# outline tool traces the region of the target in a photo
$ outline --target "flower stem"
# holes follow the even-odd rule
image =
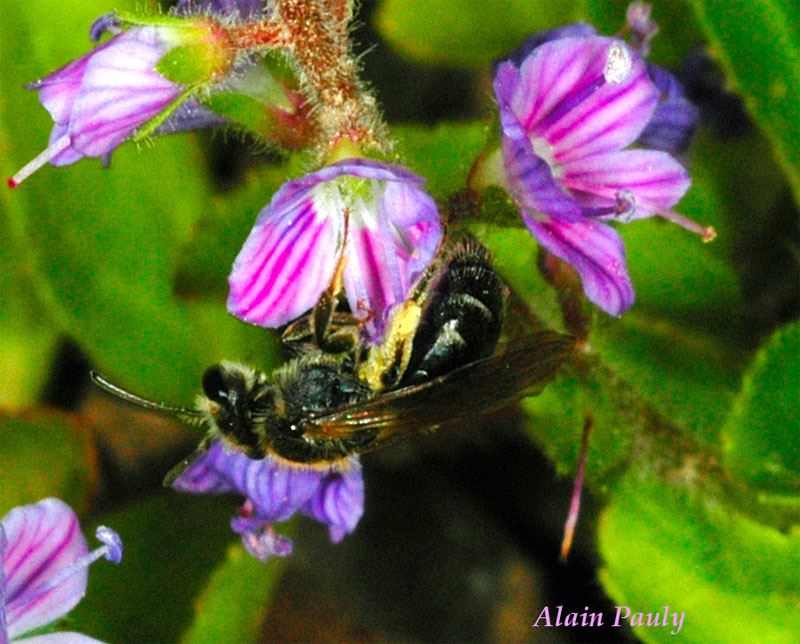
[[[346,28],[341,19],[341,7],[331,7],[332,2],[324,0],[276,0],[275,5],[289,49],[294,55],[302,72],[304,89],[315,110],[315,115],[320,125],[320,145],[324,151],[332,149],[343,139],[348,139],[365,148],[387,148],[385,127],[378,111],[376,101],[359,80],[357,64],[350,51],[350,43]]]
[[[277,21],[271,20],[265,20],[256,22],[242,24],[233,26],[227,29],[229,36],[234,47],[238,50],[243,50],[264,47],[281,47],[286,45],[286,37],[283,28]]]

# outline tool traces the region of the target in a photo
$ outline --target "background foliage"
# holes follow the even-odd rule
[[[634,310],[617,321],[593,312],[588,353],[568,365],[544,394],[466,438],[450,437],[366,459],[368,500],[362,533],[336,548],[302,535],[290,575],[277,585],[286,562],[259,563],[245,555],[226,527],[236,500],[187,499],[157,489],[162,473],[196,438],[183,429],[122,409],[85,388],[88,364],[127,388],[176,404],[190,404],[203,368],[226,357],[268,368],[278,360],[274,335],[238,322],[225,312],[226,274],[259,209],[285,178],[302,173],[305,161],[267,155],[239,137],[175,136],[117,150],[110,171],[89,159],[64,169],[43,169],[16,191],[0,190],[0,357],[0,516],[12,506],[51,495],[70,501],[92,523],[101,519],[124,535],[128,553],[122,567],[93,569],[89,596],[69,620],[87,634],[114,641],[181,638],[186,641],[304,637],[503,638],[520,618],[523,637],[534,637],[529,625],[549,599],[584,609],[583,591],[598,574],[607,601],[656,612],[665,605],[687,614],[681,637],[690,641],[792,641],[800,630],[797,596],[800,591],[800,326],[798,322],[798,200],[800,196],[800,15],[790,0],[655,2],[654,17],[662,25],[650,59],[678,71],[704,114],[701,132],[686,158],[694,179],[680,211],[718,230],[719,240],[708,246],[679,229],[651,219],[622,228],[638,298]],[[463,186],[469,167],[490,136],[489,65],[531,32],[581,18],[612,34],[623,24],[626,2],[590,0],[536,4],[527,0],[387,0],[366,4],[358,42],[379,47],[365,58],[365,70],[392,120],[400,160],[428,178],[431,191],[442,204]],[[87,50],[87,26],[112,6],[103,0],[65,2],[0,0],[0,171],[8,176],[45,146],[51,121],[24,85]],[[588,458],[590,511],[573,570],[559,569],[556,576],[588,578],[567,592],[546,574],[563,505],[550,518],[541,495],[556,494],[549,470],[538,490],[530,487],[527,453],[544,452],[562,476],[573,472],[584,416],[590,411],[596,421]],[[506,554],[483,582],[511,594],[507,607],[496,594],[487,600],[492,618],[440,617],[440,628],[403,626],[404,611],[426,611],[395,591],[403,581],[385,572],[397,562],[418,568],[414,592],[458,598],[452,611],[471,609],[457,576],[420,563],[423,547],[484,564]],[[525,231],[483,223],[473,228],[491,247],[501,272],[533,316],[564,329],[554,292],[537,271],[537,248]],[[425,486],[424,503],[404,512],[404,472]],[[336,598],[336,580],[315,584],[322,566],[367,600]],[[494,544],[490,553],[452,535],[461,520],[467,534]],[[671,639],[668,630],[640,628],[632,635],[649,641]],[[510,207],[501,198],[487,194],[483,208],[495,211]],[[498,445],[519,447],[491,468]],[[297,618],[308,597],[318,597],[309,616]],[[302,619],[327,624],[328,631],[309,631]],[[701,58],[703,41],[720,68]],[[417,531],[427,534],[427,544],[412,548]]]

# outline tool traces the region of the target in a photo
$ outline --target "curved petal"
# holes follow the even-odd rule
[[[522,64],[527,57],[538,47],[543,44],[550,41],[570,37],[578,37],[593,36],[597,33],[594,27],[586,23],[578,22],[549,30],[538,32],[528,37],[521,45],[506,56],[506,60],[510,60],[518,66]]]
[[[342,206],[337,202],[335,189],[328,191],[329,195],[315,198],[315,185],[307,186],[298,180],[284,185],[260,214],[256,223],[234,263],[229,282],[228,310],[234,315],[247,322],[267,327],[281,326],[312,308],[331,281],[342,244],[343,230]]]
[[[85,156],[77,151],[70,145],[51,157],[50,162],[53,166],[59,167],[69,165],[76,162]],[[48,144],[49,146],[58,147],[58,143],[62,137],[68,134],[68,125],[63,125],[55,124],[51,133]]]
[[[295,465],[280,461],[269,456],[262,460],[254,461],[240,454],[232,455],[235,459],[229,472],[238,488],[252,501],[257,516],[263,517],[272,523],[288,519],[308,500],[319,486],[322,475],[320,471],[301,465]]]
[[[83,634],[74,632],[62,631],[26,638],[21,641],[25,644],[103,644],[101,641]]]
[[[198,456],[172,483],[173,488],[180,491],[197,494],[210,493],[225,493],[237,490],[224,473],[217,469],[216,463],[220,456],[219,452],[225,449],[218,440],[204,453]]]
[[[532,233],[547,250],[573,266],[581,276],[583,287],[587,298],[609,314],[619,316],[633,305],[635,295],[627,270],[623,243],[617,232],[609,226],[598,221],[585,218],[573,221],[539,220],[523,214],[523,219]]]
[[[56,620],[74,607],[85,594],[88,574],[86,567],[77,571],[49,590],[41,592],[41,588],[62,571],[88,552],[87,544],[81,532],[77,517],[67,505],[58,499],[51,498],[11,510],[1,521],[8,541],[2,562],[6,577],[6,612],[8,635],[12,638]]]
[[[65,125],[69,122],[72,112],[75,100],[79,92],[89,60],[100,48],[98,48],[73,61],[39,81],[29,84],[27,88],[39,91],[38,98],[43,107],[50,113],[51,117],[56,124]],[[108,42],[100,47],[107,48]]]
[[[412,284],[433,258],[442,238],[442,231],[436,204],[428,194],[414,183],[394,181],[384,182],[373,181],[371,189],[373,200],[368,203],[360,201],[351,211],[346,251],[346,263],[344,275],[345,289],[352,312],[358,312],[366,309],[369,313],[366,326],[367,333],[371,338],[381,335],[386,314],[394,304],[404,301]]]
[[[294,465],[269,456],[259,460],[251,459],[238,452],[228,452],[224,448],[215,451],[214,467],[228,480],[234,489],[246,497],[253,505],[255,517],[263,521],[276,522],[288,519],[308,500],[320,484],[322,472],[303,465]]]
[[[87,156],[100,156],[110,151],[130,136],[135,129],[157,115],[181,94],[182,88],[156,72],[154,68],[169,48],[158,28],[150,26],[132,28],[113,38],[106,47],[91,53],[72,112],[69,126],[74,148]]]
[[[495,82],[495,90],[498,97],[502,129],[501,146],[506,176],[512,195],[520,208],[533,213],[544,213],[554,218],[572,220],[581,217],[581,209],[572,197],[559,187],[547,162],[535,153],[530,141],[509,105],[503,98],[513,85],[516,71],[511,64],[500,66]]]
[[[413,273],[424,258],[439,229],[430,222],[438,219],[432,199],[420,188],[424,179],[402,168],[367,159],[348,159],[327,166],[283,185],[260,215],[234,264],[229,280],[230,288],[228,308],[231,313],[248,322],[269,327],[281,326],[312,308],[331,281],[344,239],[344,213],[357,211],[352,220],[357,228],[356,219],[371,220],[374,216],[387,217],[385,208],[398,207],[400,211],[391,213],[391,221],[379,223],[393,230],[392,238],[402,245],[414,240],[421,244],[418,254],[408,260],[409,268],[403,269],[400,274]],[[379,194],[377,206],[368,206],[354,199],[336,179],[349,176],[374,181],[371,195]],[[377,182],[386,182],[382,191],[374,188]]]
[[[674,76],[665,70],[652,64],[648,64],[648,71],[660,93],[660,98],[652,118],[638,140],[640,144],[656,149],[674,153],[678,153],[687,149],[695,132],[699,116],[698,109],[686,98],[682,86]]]
[[[8,644],[6,609],[6,577],[3,562],[5,558],[8,542],[2,522],[0,522],[0,644]]]
[[[613,205],[618,191],[629,191],[634,198],[635,212],[632,218],[642,218],[658,212],[667,210],[679,200],[689,188],[691,181],[689,174],[679,162],[665,152],[650,150],[626,150],[604,154],[594,155],[564,165],[561,181],[571,189],[599,197],[595,199],[580,200],[588,205]]]
[[[553,147],[554,162],[560,162],[594,153],[621,149],[635,140],[651,118],[657,102],[657,91],[647,74],[645,64],[619,40],[595,36],[580,38],[564,38],[543,44],[526,59],[520,69],[520,80],[510,104],[517,117],[531,137],[543,139]],[[610,58],[616,52],[630,63],[622,78],[606,79]]]
[[[320,485],[309,500],[305,503],[302,509],[303,513],[329,526],[331,542],[337,543],[354,530],[363,514],[364,504],[364,483],[360,464],[357,458],[351,458],[345,471],[331,471],[323,477]]]

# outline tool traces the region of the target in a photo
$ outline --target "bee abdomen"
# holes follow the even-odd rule
[[[414,348],[402,384],[422,382],[446,373],[456,368],[492,354],[499,338],[502,327],[506,288],[492,265],[487,250],[476,242],[470,241],[458,244],[442,263],[431,282],[421,320],[414,337]]]

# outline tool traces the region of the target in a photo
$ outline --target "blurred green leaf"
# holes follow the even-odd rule
[[[418,62],[476,69],[486,68],[494,59],[502,56],[522,43],[526,37],[539,30],[552,28],[571,21],[575,6],[567,2],[551,3],[545,6],[525,0],[495,0],[491,2],[477,2],[473,0],[431,0],[421,3],[414,0],[383,0],[374,20],[382,36],[401,54]]]
[[[87,596],[71,614],[70,630],[77,630],[105,641],[176,641],[192,620],[195,608],[195,599],[219,563],[224,560],[226,550],[237,537],[230,531],[229,522],[237,503],[233,498],[195,497],[164,490],[159,496],[135,503],[127,508],[98,518],[96,522],[111,527],[119,533],[124,543],[124,556],[118,567],[101,561],[91,568]],[[85,534],[91,533],[95,522],[84,520],[83,525]]]
[[[397,126],[391,130],[398,140],[397,152],[400,158],[400,162],[427,179],[426,189],[435,198],[441,202],[465,187],[470,169],[485,145],[489,129],[485,123],[475,122],[473,123],[444,123],[434,127],[412,126]]]
[[[58,342],[58,333],[44,324],[44,320],[31,321],[26,312],[21,311],[22,307],[9,311],[16,290],[13,286],[10,290],[0,289],[0,295],[3,299],[5,307],[0,313],[0,325],[3,329],[0,339],[0,362],[3,366],[0,376],[0,409],[11,411],[26,409],[34,404],[49,375],[47,367],[56,350]]]
[[[652,47],[648,59],[652,62],[671,67],[679,66],[690,48],[702,38],[700,29],[692,15],[688,0],[661,0],[656,3],[649,3],[652,7],[651,17],[659,27],[658,35],[652,40]],[[630,0],[576,0],[577,8],[575,12],[576,18],[594,25],[599,33],[610,36],[620,33],[626,22],[626,11],[630,3]]]
[[[263,563],[247,553],[241,543],[228,547],[224,561],[213,571],[206,586],[197,599],[195,618],[190,628],[181,638],[182,642],[196,644],[207,642],[252,642],[259,641],[262,627],[269,609],[271,594],[285,566],[286,559],[276,559]]]
[[[561,475],[573,474],[577,464],[583,426],[587,415],[591,416],[593,424],[587,457],[588,468],[587,480],[595,492],[605,491],[625,469],[627,461],[630,457],[636,432],[641,430],[640,423],[622,410],[618,400],[619,391],[615,390],[610,382],[598,377],[580,373],[573,367],[565,366],[557,377],[538,397],[524,400],[523,408],[528,416],[526,426],[531,436],[543,449],[556,466],[557,473]]]
[[[79,511],[87,505],[97,481],[97,456],[88,431],[82,429],[76,417],[53,411],[36,410],[19,416],[0,415],[0,470],[2,477],[0,488],[0,517],[14,506],[36,502],[45,497],[57,496]]]
[[[624,238],[629,271],[636,291],[635,312],[648,314],[715,331],[731,329],[742,315],[742,298],[737,277],[730,263],[715,253],[714,242],[705,245],[700,237],[666,221],[654,217],[617,228]],[[693,207],[698,193],[692,193],[692,198],[686,200],[687,209],[710,214],[711,209]],[[704,223],[712,218],[700,214]]]
[[[655,480],[648,475],[629,477],[601,518],[598,530],[599,546],[604,566],[599,577],[616,605],[629,606],[632,612],[661,612],[668,605],[671,613],[686,613],[680,636],[683,640],[695,642],[728,641],[794,642],[800,629],[800,614],[797,610],[797,590],[800,586],[800,530],[795,529],[787,534],[755,522],[724,505],[717,499],[687,491],[683,485],[704,473],[694,471],[689,461],[671,484]],[[646,641],[676,641],[669,627],[634,628],[636,635]]]
[[[603,363],[665,417],[686,431],[696,440],[712,442],[717,435],[728,413],[740,373],[741,355],[720,343],[716,338],[707,334],[692,331],[681,325],[634,311],[627,313],[620,321],[602,318],[592,337],[592,343]]]
[[[179,293],[185,297],[222,300],[227,297],[228,289],[227,279],[234,260],[255,223],[259,213],[270,201],[273,194],[286,178],[286,168],[282,166],[269,166],[248,174],[243,184],[234,190],[210,197],[204,206],[195,225],[191,239],[187,241],[181,250],[176,269],[176,283]]]
[[[751,114],[772,143],[776,154],[793,189],[796,201],[800,204],[800,7],[791,0],[736,0],[722,2],[711,0],[691,0],[698,20],[710,42],[712,54],[719,59],[735,91],[742,95]]]
[[[741,390],[734,400],[733,411],[723,430],[726,465],[737,478],[771,492],[800,494],[800,365],[800,323],[795,322],[777,331],[757,354],[745,374]]]

